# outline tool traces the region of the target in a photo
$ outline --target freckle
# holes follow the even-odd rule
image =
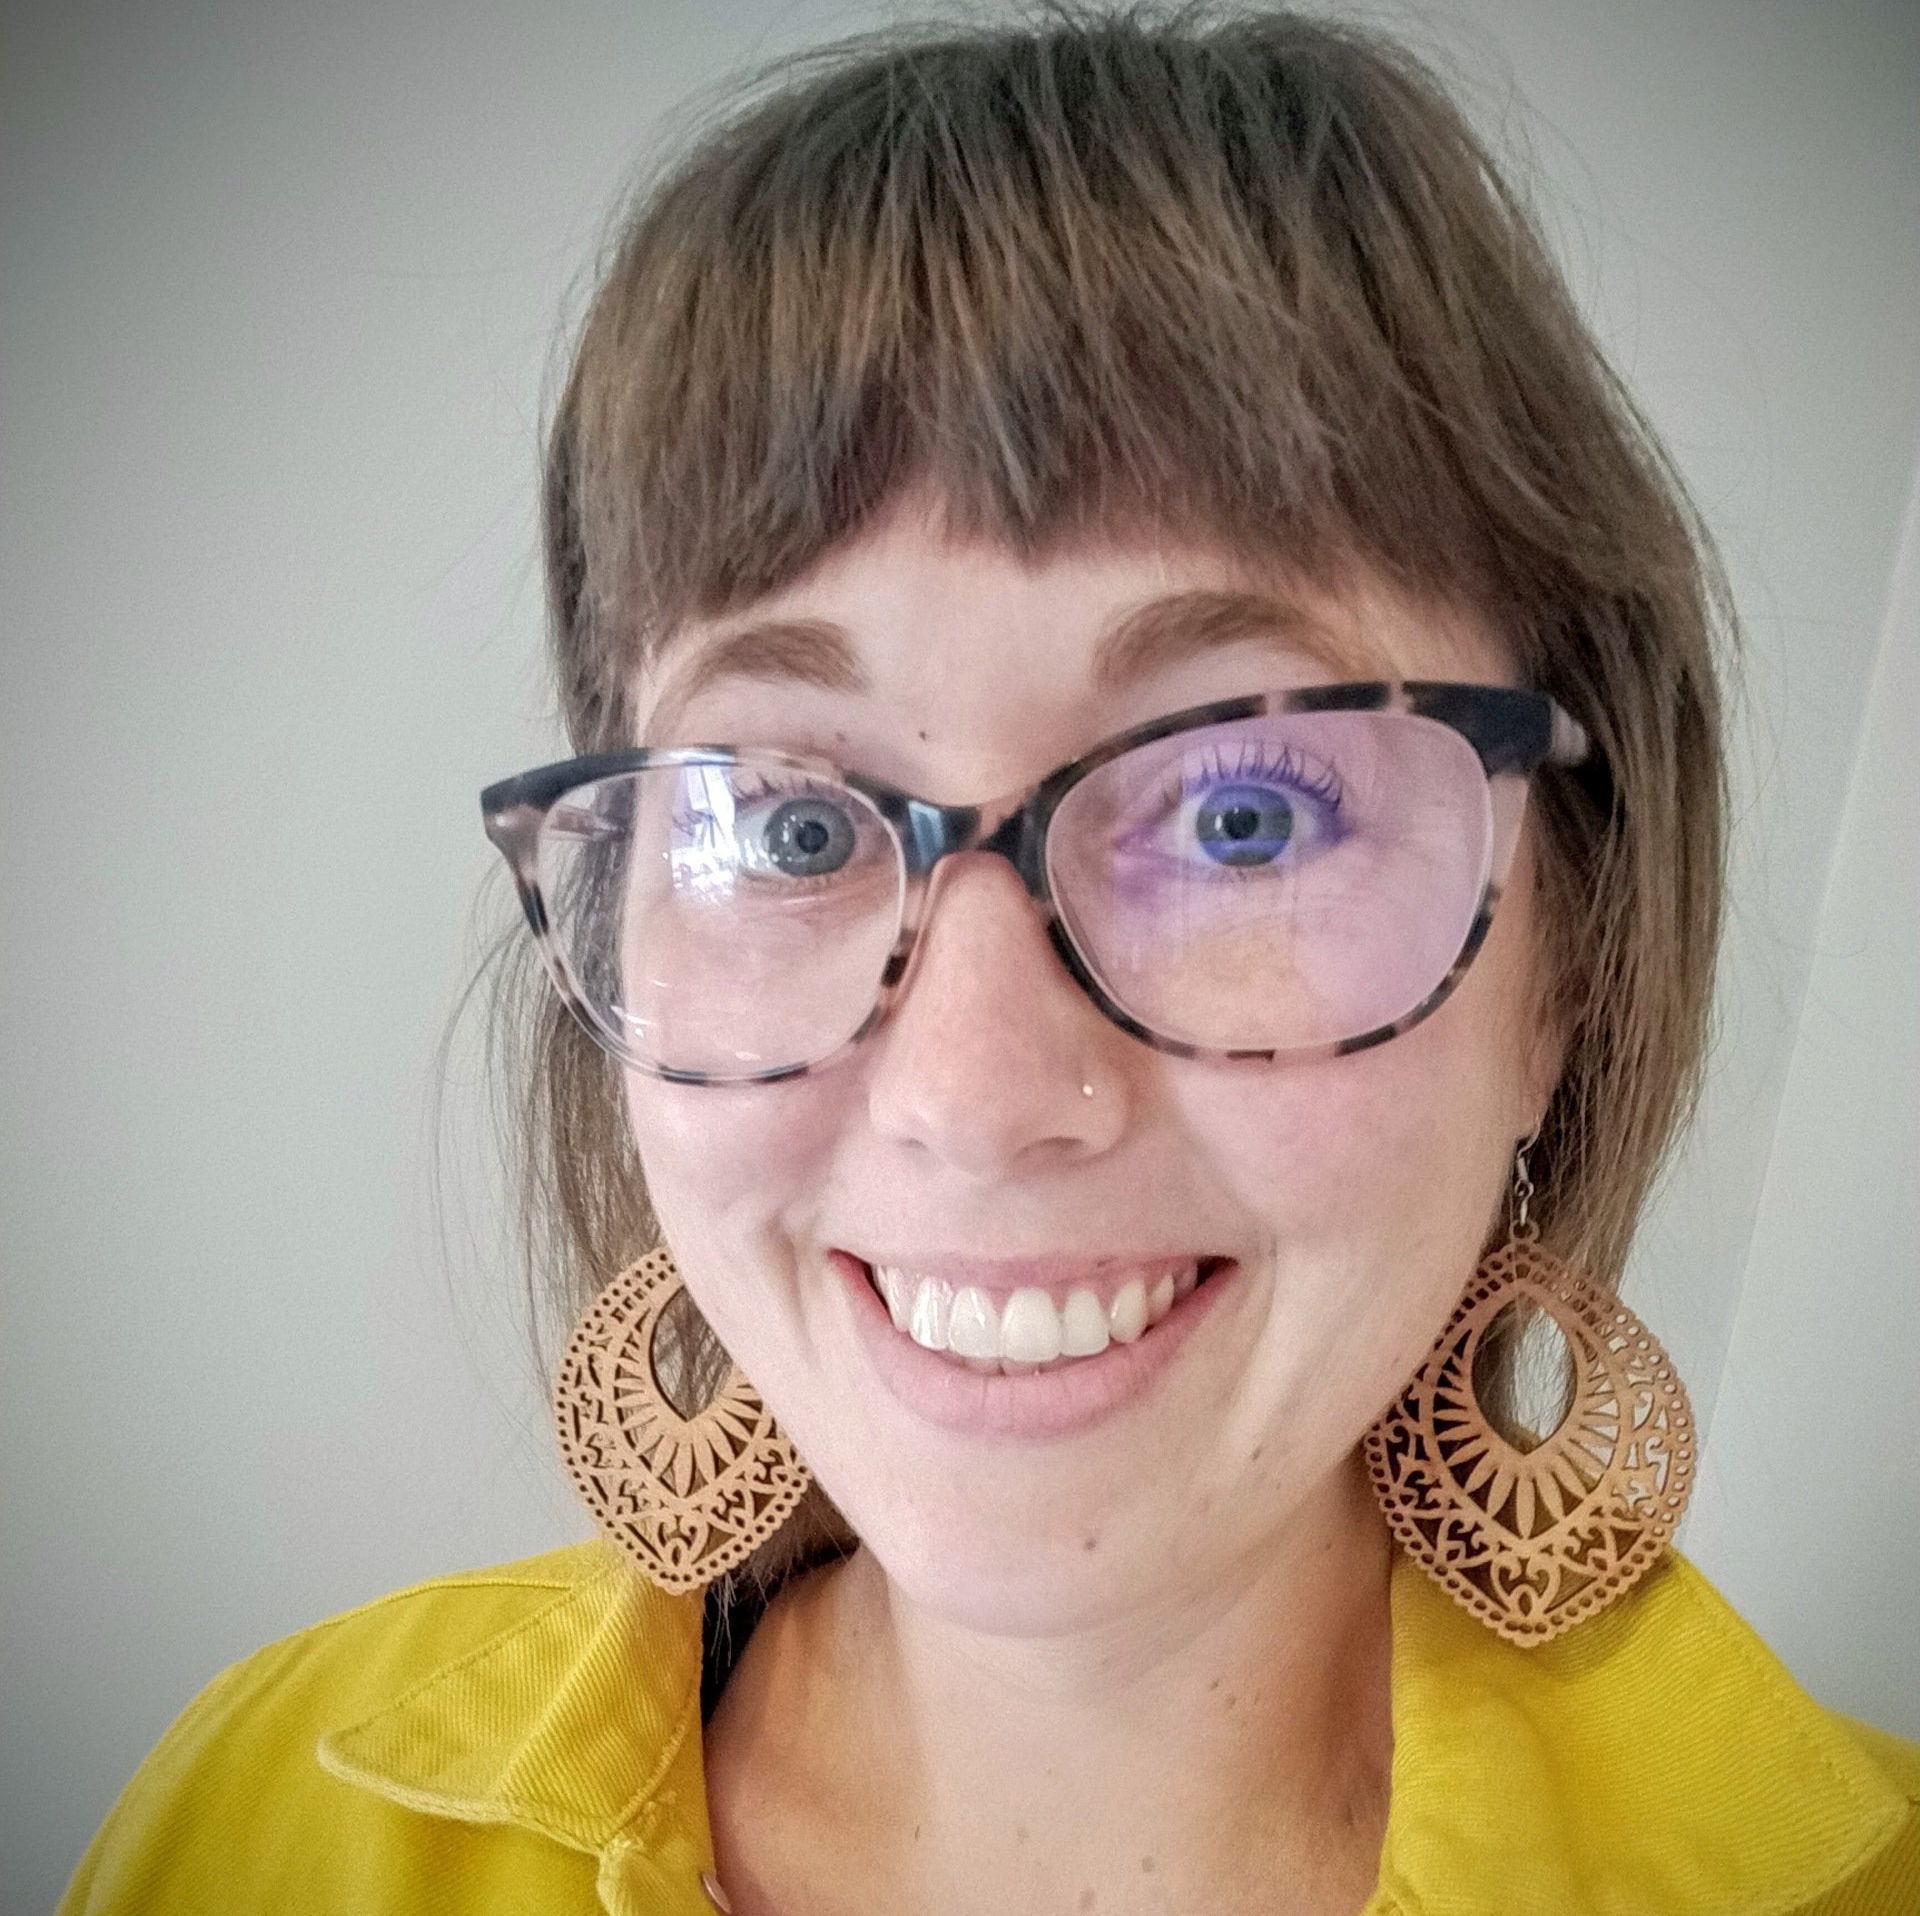
[[[1092,1553],[1097,1549],[1099,1542],[1099,1533],[1091,1533],[1083,1541],[1083,1552]]]
[[[1030,1831],[1025,1825],[1017,1825],[1015,1832],[1015,1839],[1017,1844],[1026,1844],[1030,1839]]]
[[[1258,1461],[1264,1453],[1264,1443],[1256,1445],[1251,1454],[1251,1461]]]
[[[1228,1693],[1224,1700],[1223,1708],[1229,1711],[1234,1708],[1237,1702],[1237,1693]]]
[[[927,740],[929,735],[926,729],[922,728],[918,730],[918,739],[923,742]]]
[[[1150,1854],[1142,1857],[1140,1866],[1143,1873],[1149,1874],[1153,1873],[1156,1867],[1155,1860]]]
[[[1087,1887],[1081,1891],[1078,1900],[1078,1909],[1083,1912],[1091,1911],[1096,1907],[1097,1895],[1095,1888]]]
[[[1215,1677],[1208,1686],[1210,1691],[1217,1691],[1221,1686],[1223,1679],[1219,1677]]]
[[[916,1824],[913,1830],[912,1840],[917,1843],[920,1839],[922,1825]]]

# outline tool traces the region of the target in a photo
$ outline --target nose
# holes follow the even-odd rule
[[[1131,1040],[1101,1015],[1063,966],[1015,869],[1003,856],[975,850],[948,855],[934,869],[915,953],[872,1056],[868,1095],[871,1120],[879,1134],[919,1146],[971,1178],[986,1181],[1093,1157],[1113,1146],[1128,1122]]]

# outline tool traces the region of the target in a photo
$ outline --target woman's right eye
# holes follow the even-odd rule
[[[738,838],[748,867],[792,878],[826,878],[843,869],[855,855],[858,835],[856,822],[844,804],[821,795],[776,799],[746,808],[738,819]]]

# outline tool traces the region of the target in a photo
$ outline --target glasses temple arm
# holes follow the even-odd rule
[[[1561,767],[1573,767],[1586,763],[1593,754],[1592,742],[1586,729],[1555,701],[1552,707],[1551,731],[1547,756],[1548,762]]]

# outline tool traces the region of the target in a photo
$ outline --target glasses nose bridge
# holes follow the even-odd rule
[[[1043,844],[1045,829],[1036,786],[974,805],[942,806],[916,800],[910,807],[907,828],[914,876],[923,889],[930,884],[939,861],[961,851],[982,851],[1004,857],[1014,868],[1028,893],[1037,901],[1045,899]]]

